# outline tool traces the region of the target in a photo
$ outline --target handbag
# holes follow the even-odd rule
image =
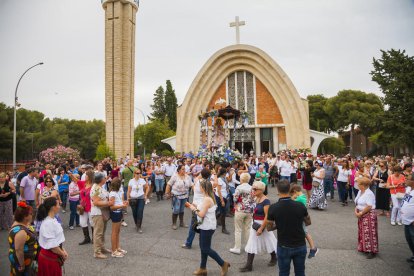
[[[109,207],[105,207],[101,208],[102,217],[105,222],[109,221],[110,217],[110,211]]]
[[[84,210],[85,210],[84,206],[80,205],[77,205],[77,212],[79,215],[83,215],[84,214]]]
[[[197,227],[203,223],[203,219],[202,218],[200,222],[198,219],[198,217],[195,212],[194,212],[192,216],[192,222],[193,222],[191,226],[192,230],[197,233],[200,233],[200,229]]]
[[[316,188],[319,187],[320,183],[316,181],[312,181],[312,186]]]
[[[261,226],[262,225],[256,222],[253,222],[252,225],[252,227],[256,232]]]

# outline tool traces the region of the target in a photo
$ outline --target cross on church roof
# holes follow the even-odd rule
[[[236,16],[235,18],[235,22],[232,22],[230,23],[230,27],[235,27],[236,31],[236,44],[240,44],[240,33],[239,28],[240,26],[244,26],[246,24],[245,21],[239,21],[239,16]]]

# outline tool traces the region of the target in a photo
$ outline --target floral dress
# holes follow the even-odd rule
[[[9,260],[11,264],[10,269],[10,275],[22,275],[26,276],[37,275],[37,258],[39,247],[33,227],[30,226],[29,228],[21,225],[16,225],[10,229],[8,240],[10,248],[9,249]],[[24,261],[25,269],[22,273],[18,271],[19,264],[16,253],[14,244],[15,238],[19,231],[25,231],[27,235],[26,241],[24,245]]]

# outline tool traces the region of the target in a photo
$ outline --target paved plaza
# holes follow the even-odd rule
[[[69,254],[69,258],[65,266],[66,275],[190,275],[199,266],[200,256],[197,235],[191,250],[187,250],[180,247],[187,235],[187,229],[180,228],[175,231],[171,229],[171,212],[169,200],[158,203],[154,200],[145,207],[143,227],[144,234],[137,234],[133,226],[131,212],[126,217],[129,227],[122,227],[121,238],[121,246],[129,252],[124,258],[109,258],[105,260],[97,260],[93,258],[92,245],[78,246],[78,242],[83,239],[81,228],[69,230],[67,225],[69,213],[63,214],[66,241],[64,245]],[[357,235],[357,221],[353,214],[353,206],[342,207],[336,202],[329,202],[327,211],[316,211],[310,210],[312,225],[308,229],[321,250],[315,258],[306,261],[306,275],[410,275],[414,274],[405,260],[410,254],[404,235],[403,226],[391,226],[387,217],[379,217],[379,238],[380,252],[377,258],[368,260],[361,254],[356,251]],[[233,218],[227,218],[228,228],[233,233],[229,236],[217,231],[213,238],[213,247],[223,258],[231,263],[229,275],[242,275],[237,271],[244,263],[246,259],[246,253],[239,255],[230,254],[229,249],[234,245]],[[270,268],[266,266],[270,256],[266,255],[256,256],[254,263],[254,271],[244,275],[276,275],[278,271],[277,267]],[[0,238],[0,275],[8,275],[9,265],[7,258],[7,236],[5,231],[0,231]],[[209,275],[221,275],[218,265],[210,258],[207,265]],[[110,239],[111,227],[109,223],[106,233],[106,247],[110,249]],[[272,203],[276,200],[276,188],[270,188]],[[190,219],[190,212],[186,211],[186,221]]]

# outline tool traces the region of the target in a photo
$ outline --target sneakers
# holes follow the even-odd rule
[[[186,249],[191,249],[191,247],[186,245],[187,244],[183,244],[182,246],[181,244],[181,248]]]
[[[397,224],[393,221],[392,220],[391,225],[395,226]]]
[[[316,256],[319,250],[316,246],[315,249],[310,249],[310,251],[308,257],[310,259]]]
[[[122,252],[117,251],[115,251],[110,255],[115,258],[120,258],[125,256],[121,253]]]
[[[107,256],[101,253],[97,253],[99,254],[94,254],[94,257],[98,259],[107,259]]]
[[[231,248],[229,251],[232,253],[240,255],[241,254],[241,250],[237,248]]]
[[[124,221],[122,221],[121,225],[125,227],[127,227],[128,226],[126,222]]]
[[[401,222],[397,222],[397,223],[400,227],[402,224]]]
[[[66,210],[62,209],[62,213],[66,213]]]
[[[74,227],[72,226],[69,227],[70,230],[74,230]]]
[[[148,199],[146,199],[145,203],[146,205],[150,203],[150,200]]]

